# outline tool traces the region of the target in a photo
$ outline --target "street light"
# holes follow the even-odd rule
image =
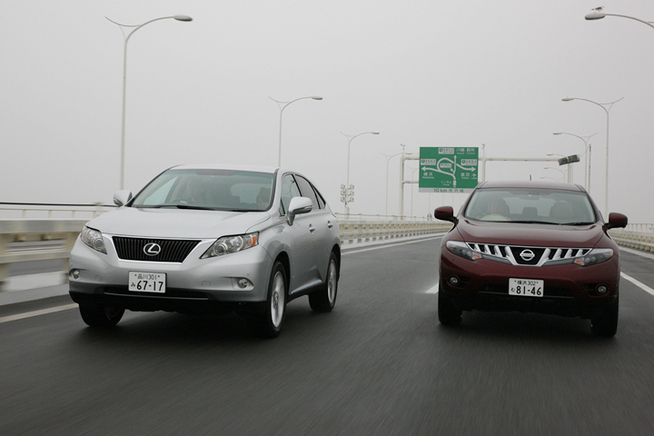
[[[571,164],[567,164],[567,180],[569,183],[573,183],[574,179],[573,174],[573,168]],[[558,156],[562,158],[567,158],[567,156],[561,154],[553,153],[547,153],[547,156]]]
[[[350,149],[352,140],[361,135],[368,134],[379,135],[380,132],[372,131],[370,132],[364,132],[354,135],[348,135],[342,132],[340,133],[348,138],[348,148],[347,171],[347,175],[344,195],[345,211],[346,214],[349,218],[349,208],[348,204],[351,202],[349,193],[352,189],[349,182],[350,172]]]
[[[562,173],[563,177],[563,181],[565,184],[566,180],[566,175],[564,171],[557,168],[551,167],[544,167],[544,169],[549,169],[558,171]]]
[[[576,137],[580,139],[584,142],[584,153],[586,156],[585,174],[584,185],[588,192],[590,192],[590,185],[591,187],[590,177],[591,155],[590,150],[588,142],[592,136],[596,135],[597,133],[587,136],[580,136],[572,133],[564,132],[554,132],[553,135],[570,135]]]
[[[386,202],[385,215],[388,216],[388,198],[389,190],[388,192],[389,176],[389,165],[390,159],[391,159],[396,156],[403,154],[403,152],[402,152],[391,155],[387,155],[383,153],[379,153],[386,157],[387,162],[386,173]]]
[[[124,38],[124,51],[123,74],[122,110],[121,146],[121,162],[120,185],[120,189],[124,190],[124,178],[125,156],[125,141],[126,97],[126,84],[127,62],[127,44],[132,34],[149,23],[156,21],[167,19],[173,19],[178,21],[187,22],[193,21],[191,17],[186,15],[174,15],[153,19],[144,23],[135,25],[130,25],[122,24],[105,17],[110,22],[120,27],[122,33]],[[133,28],[126,36],[124,29],[128,27]]]
[[[579,100],[588,102],[600,107],[605,111],[606,115],[606,158],[605,181],[605,206],[604,211],[607,217],[608,215],[608,198],[609,176],[609,117],[610,111],[613,105],[617,102],[623,99],[624,97],[609,103],[599,103],[591,100],[580,98],[574,98],[566,97],[561,100],[565,102],[570,101]]]
[[[607,16],[612,16],[625,18],[634,20],[642,23],[650,27],[654,28],[653,22],[649,22],[633,17],[624,15],[614,14],[610,14],[602,12],[602,8],[600,6],[589,13],[585,16],[585,20],[597,20],[605,18]]]
[[[306,97],[301,97],[294,100],[288,102],[284,102],[276,100],[269,96],[269,98],[277,103],[280,109],[279,134],[279,140],[278,161],[278,166],[281,167],[281,158],[282,136],[282,117],[284,109],[289,105],[299,100],[305,99],[322,100],[323,98],[319,96],[304,96]]]

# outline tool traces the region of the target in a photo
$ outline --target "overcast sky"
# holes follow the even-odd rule
[[[583,154],[583,141],[570,135],[553,136],[558,130],[592,138],[591,194],[603,210],[605,196],[606,114],[599,106],[583,101],[562,102],[567,95],[603,103],[621,99],[610,111],[610,167],[609,210],[626,213],[632,222],[654,222],[654,202],[650,191],[654,181],[654,29],[636,21],[614,17],[588,22],[583,16],[599,4],[596,0],[505,1],[418,0],[241,0],[237,1],[3,0],[0,33],[0,201],[110,204],[113,193],[119,189],[123,45],[121,30],[104,17],[126,24],[140,24],[158,17],[185,13],[194,19],[189,23],[166,19],[146,25],[129,39],[128,52],[125,186],[135,192],[165,168],[176,164],[203,162],[277,165],[279,108],[269,97],[285,102],[311,95],[323,96],[323,101],[299,100],[283,110],[282,166],[300,171],[313,180],[336,212],[344,212],[339,192],[347,171],[347,135],[379,130],[380,135],[363,135],[352,141],[350,182],[356,186],[352,213],[385,214],[387,157],[402,151],[418,153],[421,146],[481,147],[484,143],[487,157],[546,157],[547,153]],[[543,168],[557,163],[487,163],[487,179],[562,179],[562,172]],[[444,202],[459,206],[462,195],[413,193],[405,187],[405,214],[425,215]],[[604,11],[654,21],[654,3],[650,0],[603,2]],[[398,214],[399,156],[390,159],[389,213]],[[585,156],[574,168],[575,182],[583,185]],[[407,178],[419,176],[407,168]]]

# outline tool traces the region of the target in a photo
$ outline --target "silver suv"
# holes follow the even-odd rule
[[[172,167],[160,174],[133,198],[130,191],[118,191],[113,200],[119,208],[87,222],[70,255],[69,281],[71,298],[78,303],[82,319],[92,327],[112,327],[119,322],[126,309],[134,311],[173,311],[187,313],[228,313],[233,311],[246,317],[251,331],[258,336],[277,337],[282,330],[286,304],[297,297],[308,295],[311,308],[318,312],[330,312],[335,305],[341,258],[338,222],[322,195],[308,179],[295,172],[274,168],[201,165]]]

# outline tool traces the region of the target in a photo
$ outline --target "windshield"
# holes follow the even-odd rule
[[[597,219],[589,198],[586,193],[545,189],[480,189],[475,191],[466,208],[464,216],[471,219],[477,220],[501,222],[505,221],[516,222],[577,225],[594,223]]]
[[[199,170],[170,170],[163,173],[146,186],[135,198],[131,206],[145,208],[153,208],[172,207],[184,209],[228,210],[239,211],[263,211],[269,209],[271,205],[274,186],[274,174],[232,170],[197,169]]]

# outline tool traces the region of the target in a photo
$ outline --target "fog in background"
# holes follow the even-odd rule
[[[635,21],[611,16],[599,21],[585,21],[583,16],[600,3],[582,0],[523,1],[302,0],[178,1],[3,0],[0,32],[0,202],[111,203],[112,194],[119,189],[123,50],[123,34],[105,16],[124,24],[140,24],[158,17],[185,13],[194,19],[189,23],[163,19],[143,27],[130,38],[128,49],[125,187],[135,192],[165,168],[182,163],[278,164],[279,106],[269,98],[285,101],[317,94],[323,101],[300,100],[284,109],[282,166],[298,170],[314,181],[337,213],[345,210],[339,199],[347,168],[347,139],[344,135],[379,130],[380,135],[362,135],[352,141],[350,180],[356,190],[350,213],[385,214],[387,157],[400,152],[418,153],[420,146],[485,147],[487,157],[546,157],[546,153],[583,154],[583,141],[570,135],[554,136],[559,131],[592,136],[592,195],[602,210],[604,203],[606,115],[601,108],[583,101],[561,102],[567,95],[606,103],[625,97],[613,106],[610,117],[610,173],[609,210],[626,213],[632,222],[654,222],[652,195],[654,146],[654,29]],[[488,162],[487,179],[562,179],[561,172],[543,168],[557,164]],[[460,205],[463,195],[419,193],[406,186],[404,213],[425,216],[442,203]],[[604,11],[654,21],[654,4],[650,1],[604,1]],[[398,214],[399,155],[389,159],[389,214]],[[575,182],[583,184],[585,156],[575,165]],[[407,168],[407,179],[419,174]]]

